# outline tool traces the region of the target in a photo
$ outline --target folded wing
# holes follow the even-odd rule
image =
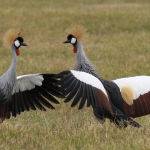
[[[132,77],[117,79],[113,81],[118,85],[118,86],[122,95],[124,102],[124,110],[127,115],[131,117],[138,117],[143,116],[149,114],[150,114],[150,76],[134,76],[136,77]]]

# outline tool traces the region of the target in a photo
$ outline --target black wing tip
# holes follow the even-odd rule
[[[78,110],[80,110],[85,106],[83,105],[84,106],[80,106],[79,105]]]
[[[56,104],[60,104],[60,103],[57,99],[53,98],[54,99],[49,99],[50,102]]]
[[[67,103],[71,100],[66,98],[64,101],[66,103]]]
[[[53,106],[50,108],[53,110],[55,110],[55,107]]]
[[[44,111],[45,113],[46,109],[39,109],[40,111]]]
[[[57,100],[56,99],[55,104],[59,104],[61,103]]]
[[[75,104],[71,104],[71,107],[75,107],[77,105]]]
[[[83,108],[78,107],[78,110],[81,110]]]

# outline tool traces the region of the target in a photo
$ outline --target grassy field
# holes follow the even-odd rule
[[[11,61],[11,54],[10,50],[3,47],[2,40],[4,33],[10,28],[21,28],[25,34],[25,39],[29,46],[21,50],[21,54],[19,58],[17,69],[17,74],[23,74],[41,72],[50,72],[55,73],[63,70],[73,68],[75,59],[70,47],[62,44],[66,37],[68,30],[77,24],[83,26],[86,30],[84,42],[87,55],[96,67],[98,73],[106,79],[112,79],[134,75],[150,75],[150,0],[60,0],[0,0],[0,38],[0,73],[2,74],[8,67]],[[60,103],[62,104],[57,106],[55,111],[50,110],[45,113],[40,111],[36,112],[30,112],[22,113],[18,118],[7,120],[0,126],[0,149],[6,150],[13,149],[18,150],[22,149],[53,150],[125,150],[150,150],[150,116],[135,119],[144,126],[140,129],[136,129],[129,127],[125,129],[119,129],[107,121],[102,127],[94,117],[90,108],[85,108],[79,112],[77,108],[71,109],[69,104]]]

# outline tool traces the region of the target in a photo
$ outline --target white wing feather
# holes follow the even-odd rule
[[[13,90],[12,94],[17,93],[20,91],[22,92],[27,90],[31,90],[35,88],[35,86],[42,86],[42,81],[44,80],[43,75],[39,74],[28,74],[30,75],[26,75],[18,76],[14,87]]]

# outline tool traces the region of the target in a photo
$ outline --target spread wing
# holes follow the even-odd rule
[[[63,97],[59,84],[59,79],[58,81],[57,75],[53,74],[31,74],[29,75],[18,76],[17,79],[15,86],[14,86],[11,98],[7,102],[2,105],[1,106],[0,112],[1,118],[9,118],[12,116],[16,117],[16,115],[21,113],[22,112],[27,110],[28,111],[32,109],[33,110],[39,109],[45,112],[46,108],[54,109],[54,107],[52,104],[52,103],[57,104],[59,103],[56,97],[60,98]]]
[[[65,90],[64,94],[66,98],[65,101],[66,102],[72,101],[71,107],[72,106],[78,105],[79,107],[77,108],[82,109],[86,103],[88,107],[89,106],[92,105],[93,109],[94,109],[98,107],[102,111],[104,109],[110,112],[112,112],[111,105],[108,98],[107,93],[105,89],[99,79],[88,73],[80,71],[70,70],[71,71],[66,71],[61,73],[62,76],[63,74],[63,79],[62,81],[64,92]]]
[[[122,95],[124,101],[123,104],[124,110],[127,115],[131,117],[138,117],[143,116],[149,114],[150,114],[150,76],[136,76],[134,77],[130,77],[118,79],[114,80],[114,81],[118,86]]]
[[[67,71],[60,73],[60,76],[64,76],[62,78],[62,87],[64,91],[64,96],[66,97],[65,102],[73,101],[72,102],[71,106],[79,105],[79,109],[83,108],[86,103],[88,107],[89,106],[92,105],[93,110],[94,114],[98,120],[104,121],[105,118],[109,118],[118,125],[121,126],[127,126],[127,124],[130,124],[135,127],[140,127],[140,125],[132,119],[131,118],[127,118],[122,111],[121,111],[116,107],[114,107],[114,106],[110,100],[105,88],[103,84],[99,79],[92,75],[88,73],[80,71],[70,70],[71,71]],[[117,111],[117,115],[116,113]]]

